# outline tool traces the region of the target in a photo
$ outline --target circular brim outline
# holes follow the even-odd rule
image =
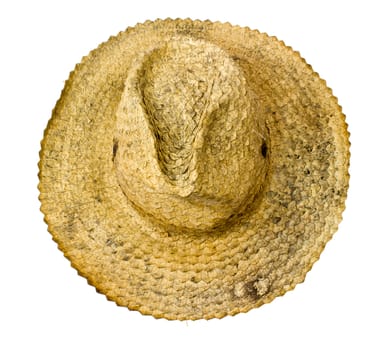
[[[348,183],[349,145],[346,124],[340,108],[325,83],[300,56],[275,38],[244,28],[218,23],[183,20],[158,21],[138,25],[111,38],[78,64],[67,82],[46,130],[42,146],[39,179],[40,198],[45,219],[56,242],[75,268],[99,291],[118,304],[153,316],[174,319],[191,319],[221,317],[247,311],[265,303],[293,288],[302,281],[337,228],[344,206]],[[271,66],[273,81],[268,81],[257,74],[257,88],[261,87],[262,112],[265,116],[270,134],[269,156],[272,164],[269,176],[270,180],[249,216],[243,216],[229,232],[209,237],[190,235],[176,236],[162,231],[143,218],[128,205],[115,180],[111,159],[112,148],[110,131],[114,130],[114,113],[125,78],[125,66],[136,54],[135,46],[150,39],[150,32],[162,35],[163,29],[167,33],[204,36],[207,41],[218,37],[217,44],[230,51],[240,60],[248,61],[247,67],[258,73],[249,62],[259,59]],[[292,134],[292,116],[300,106],[311,116],[298,116],[300,133],[311,133],[309,140],[315,140],[312,145]],[[268,280],[269,289],[261,296],[254,287],[255,283]],[[291,243],[289,233],[298,234],[304,236]],[[326,176],[324,186],[318,181],[322,176]],[[320,123],[314,125],[313,112]],[[315,102],[314,110],[309,110],[311,101]],[[318,153],[325,156],[319,161],[316,157]],[[286,94],[292,90],[297,98]],[[307,203],[309,197],[315,200]],[[250,55],[247,60],[243,53]],[[302,152],[301,145],[307,148]]]

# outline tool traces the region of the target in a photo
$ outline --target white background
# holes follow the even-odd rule
[[[80,1],[2,1],[0,7],[0,140],[1,144],[0,311],[0,349],[7,349],[195,349],[388,349],[387,254],[388,245],[387,212],[387,109],[388,95],[387,12],[383,1],[222,1],[200,0],[192,1]],[[120,308],[100,295],[81,278],[57,249],[39,212],[37,166],[40,143],[44,129],[69,73],[80,58],[110,36],[145,19],[184,17],[228,21],[275,35],[300,52],[333,90],[347,116],[352,143],[351,182],[344,219],[337,233],[303,283],[293,291],[267,305],[244,314],[219,320],[188,322],[159,320]]]

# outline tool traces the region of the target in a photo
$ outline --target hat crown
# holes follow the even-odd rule
[[[145,52],[134,67],[130,70],[117,114],[117,153],[115,161],[118,179],[126,195],[138,209],[170,227],[205,230],[220,226],[246,207],[256,193],[264,178],[267,158],[260,151],[266,138],[264,123],[258,117],[258,102],[247,84],[242,70],[229,55],[218,47],[203,41],[184,38],[175,38],[169,42]],[[172,213],[169,205],[174,208]]]

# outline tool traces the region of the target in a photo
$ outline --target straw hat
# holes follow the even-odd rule
[[[328,87],[300,56],[275,38],[249,29],[207,21],[188,20],[159,20],[138,25],[110,39],[83,59],[71,75],[54,110],[42,143],[39,179],[41,207],[51,234],[74,268],[111,301],[142,313],[169,319],[206,319],[244,312],[269,302],[302,282],[340,222],[348,186],[349,143],[345,117]]]

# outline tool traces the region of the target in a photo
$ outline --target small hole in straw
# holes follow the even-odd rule
[[[264,158],[266,158],[268,149],[267,145],[264,141],[261,147],[261,153]]]
[[[112,161],[114,161],[114,159],[115,159],[118,148],[118,141],[116,140],[114,140],[112,154],[113,152]]]

